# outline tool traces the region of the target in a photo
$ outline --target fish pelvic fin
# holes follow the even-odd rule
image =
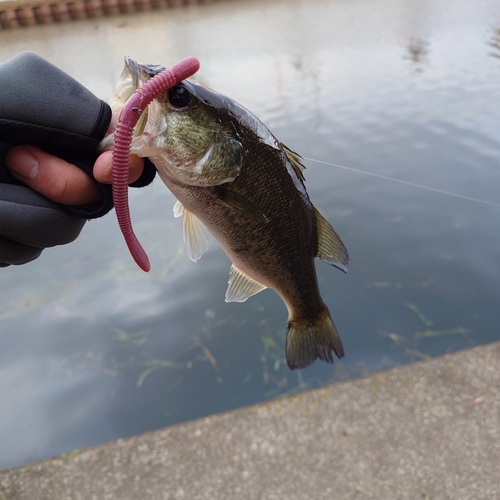
[[[203,254],[208,250],[212,237],[209,231],[203,223],[191,212],[185,209],[185,208],[178,200],[174,206],[174,216],[177,217],[183,216],[183,239],[187,246],[188,257],[195,262],[200,259]]]
[[[234,266],[234,263],[231,267],[229,280],[228,282],[229,286],[226,292],[225,301],[228,302],[244,302],[251,296],[263,290],[267,287],[254,280]]]
[[[315,207],[314,212],[317,224],[318,246],[316,257],[330,264],[347,273],[349,262],[348,252],[340,238],[329,223]]]
[[[290,320],[287,325],[288,327],[286,341],[286,358],[288,366],[291,370],[306,368],[319,358],[319,359],[328,363],[333,363],[332,350],[341,359],[344,355],[344,351],[343,346],[336,328],[331,318],[328,310],[325,305],[324,313],[315,321],[296,321]]]

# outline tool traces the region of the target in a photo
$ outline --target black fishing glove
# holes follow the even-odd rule
[[[102,201],[86,206],[73,206],[56,204],[15,180],[5,166],[5,155],[12,146],[27,144],[34,145],[79,167],[92,177],[94,163],[98,156],[97,147],[107,131],[111,118],[111,110],[107,104],[99,99],[70,76],[32,52],[24,52],[0,65],[0,266],[25,263],[37,258],[44,248],[73,241],[79,234],[86,220],[102,216],[113,208],[111,186],[96,182],[103,195]],[[142,177],[132,185],[139,186],[149,184],[155,176],[155,170],[151,163],[147,162]]]
[[[25,186],[5,183],[0,183],[0,268],[12,264],[24,264],[37,258],[44,248],[68,243],[76,239],[87,220],[70,214],[61,209],[61,206],[51,201]]]

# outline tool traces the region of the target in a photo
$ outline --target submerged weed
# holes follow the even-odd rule
[[[275,386],[264,393],[263,399],[282,398],[316,387],[322,386],[325,383],[317,377],[310,377],[305,380],[302,370],[291,372],[288,368],[286,361],[284,347],[286,339],[286,333],[283,328],[273,333],[269,328],[267,333],[261,337],[264,347],[263,351],[260,357],[263,367],[262,376],[265,384],[269,384]]]
[[[382,335],[391,339],[397,346],[402,348],[406,354],[410,356],[414,359],[426,360],[431,358],[430,355],[422,351],[419,344],[421,339],[428,338],[435,338],[453,335],[459,335],[470,345],[474,345],[474,342],[467,336],[474,332],[461,326],[458,326],[453,328],[440,330],[431,328],[434,324],[421,310],[419,307],[412,303],[404,304],[417,316],[424,327],[424,330],[418,330],[411,335],[405,335],[392,332],[381,332]]]
[[[158,356],[158,348],[155,342],[157,335],[149,330],[143,330],[135,332],[128,332],[120,328],[113,328],[113,340],[116,344],[115,355],[110,358],[113,369],[107,371],[115,376],[131,369],[142,369],[136,381],[136,386],[141,387],[149,375],[156,371],[165,369],[174,370],[191,370],[196,363],[209,363],[214,369],[216,382],[220,384],[224,381],[221,375],[221,369],[212,350],[207,345],[213,341],[213,331],[227,324],[236,329],[241,327],[244,323],[235,321],[232,317],[218,318],[214,310],[210,309],[205,312],[205,321],[189,343],[166,357]],[[178,379],[175,386],[180,383]],[[161,332],[162,337],[166,332]]]

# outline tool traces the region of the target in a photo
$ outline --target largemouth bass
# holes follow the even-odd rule
[[[178,200],[174,208],[175,216],[183,216],[183,232],[189,257],[196,262],[207,249],[212,235],[217,239],[232,263],[225,302],[242,302],[265,288],[272,288],[283,300],[288,310],[286,349],[286,360],[290,369],[305,368],[318,358],[333,364],[332,351],[340,358],[345,354],[338,332],[320,295],[314,263],[316,257],[346,272],[348,267],[348,252],[336,232],[312,204],[306,191],[301,157],[278,141],[262,122],[236,102],[191,80],[184,80],[155,98],[141,117],[134,131],[131,153],[151,159],[163,181]],[[127,57],[125,70],[113,96],[115,111],[123,107],[133,91],[164,68],[156,66],[144,66]]]

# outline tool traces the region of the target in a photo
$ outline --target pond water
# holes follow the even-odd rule
[[[203,66],[196,79],[239,101],[263,120],[280,140],[306,157],[306,184],[312,201],[334,226],[350,252],[351,266],[347,275],[319,261],[317,267],[321,291],[342,337],[347,356],[333,365],[317,362],[306,370],[290,372],[284,363],[285,305],[269,289],[240,304],[224,303],[230,262],[216,242],[196,265],[189,260],[183,243],[181,222],[172,215],[174,198],[157,178],[152,186],[131,192],[131,210],[136,230],[152,261],[152,271],[147,275],[137,268],[128,254],[113,214],[87,224],[77,242],[47,251],[34,263],[0,270],[0,469],[13,466],[200,417],[500,339],[500,11],[497,0],[369,1],[359,0],[238,1],[0,32],[0,61],[26,49],[34,50],[72,75],[105,100],[119,77],[125,54],[142,62],[168,65],[188,55],[196,55]]]

